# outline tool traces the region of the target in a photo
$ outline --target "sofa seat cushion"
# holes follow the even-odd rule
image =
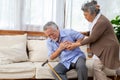
[[[36,62],[34,63],[36,67],[36,77],[34,78],[39,79],[54,79],[51,73],[50,66],[49,68],[48,64],[44,65],[45,66],[40,66],[44,63],[42,62]],[[77,76],[76,71],[74,70],[72,70],[67,73],[68,78],[76,78]],[[53,67],[59,62],[49,62],[49,64]]]
[[[54,79],[52,75],[51,74],[50,69],[48,65],[48,64],[43,65],[45,66],[40,66],[45,62],[34,62],[34,64],[36,67],[36,74],[35,78],[38,79]],[[53,67],[59,62],[49,62],[49,64]]]
[[[35,67],[32,62],[21,62],[19,63],[14,63],[10,64],[0,65],[0,79],[14,79],[27,78],[33,78],[35,75]]]
[[[42,62],[34,62],[34,64],[36,67],[36,77],[34,78],[39,79],[54,79],[52,75],[51,76],[51,71],[49,66],[48,65],[48,64],[47,64],[43,66],[40,66],[44,63]],[[86,64],[88,68],[88,75],[89,77],[93,77],[93,65],[94,59],[87,59],[86,62]],[[68,73],[67,71],[67,75],[69,79],[76,78],[77,76],[77,74],[74,68],[72,71],[71,69]],[[104,69],[104,70],[108,77],[109,76],[115,76],[115,70],[111,70],[107,68]],[[53,67],[59,62],[50,62],[48,63]]]
[[[95,60],[91,59],[87,59],[86,61],[86,65],[88,69],[88,76],[91,77],[93,76],[93,61]]]
[[[34,63],[36,67],[36,79],[54,79],[52,75],[51,76],[51,71],[49,66],[47,65],[49,64],[44,65],[45,66],[40,66],[44,63],[42,62],[34,62]],[[88,69],[88,75],[90,78],[93,74],[93,70],[92,66],[93,60],[90,59],[86,61],[86,62]],[[70,79],[78,77],[77,76],[76,70],[74,69],[71,70],[67,72],[67,77]],[[59,62],[50,62],[48,63],[53,67]]]

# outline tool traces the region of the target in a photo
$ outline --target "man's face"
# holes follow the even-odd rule
[[[49,29],[45,30],[45,34],[51,39],[55,41],[58,41],[59,37],[59,30],[58,30],[51,28],[47,28]]]

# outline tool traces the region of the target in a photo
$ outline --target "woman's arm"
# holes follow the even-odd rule
[[[87,31],[85,32],[79,32],[82,34],[86,36],[89,36],[89,33],[91,32]]]

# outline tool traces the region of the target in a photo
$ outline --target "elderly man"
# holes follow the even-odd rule
[[[47,43],[49,51],[48,56],[49,54],[50,59],[52,60],[58,57],[59,57],[60,61],[59,62],[54,68],[57,73],[61,78],[63,80],[68,80],[66,75],[66,71],[67,72],[72,69],[76,69],[78,76],[78,80],[87,80],[88,75],[87,70],[86,63],[86,59],[84,53],[80,50],[79,45],[80,45],[80,41],[83,40],[84,36],[78,32],[77,32],[73,30],[69,30],[63,29],[64,30],[59,30],[58,26],[53,22],[47,22],[49,23],[45,24],[44,28],[44,32],[48,37]],[[58,80],[58,79],[53,73],[53,77],[54,76],[56,80]]]

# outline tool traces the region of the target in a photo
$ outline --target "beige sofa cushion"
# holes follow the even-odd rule
[[[31,62],[21,62],[19,63],[14,63],[10,64],[0,65],[0,80],[2,79],[3,80],[3,79],[7,80],[12,79],[10,80],[17,79],[24,79],[28,78],[29,79],[34,77],[35,75],[35,69],[36,69],[33,63]]]
[[[29,56],[29,60],[33,62],[35,62],[38,61],[36,62],[40,61],[44,62],[45,61],[48,59],[48,50],[46,42],[46,40],[27,40],[27,44]],[[57,59],[51,61],[57,61],[58,61],[58,57]],[[48,60],[50,61],[52,60]]]
[[[8,35],[0,36],[0,64],[4,64],[16,62],[24,61],[28,60],[28,57],[26,51],[26,40],[27,36],[26,38],[27,35],[25,34],[23,35],[16,35],[12,36]]]
[[[36,67],[36,74],[35,78],[38,79],[54,79],[51,73],[51,70],[48,64],[47,64],[43,66],[40,66],[44,63],[42,62],[34,62],[34,64]],[[93,65],[94,59],[90,58],[92,59],[87,59],[86,61],[86,65],[88,69],[88,75],[89,77],[93,77]],[[69,79],[76,78],[77,77],[77,73],[75,69],[73,69],[67,72],[67,76]],[[104,71],[107,75],[108,76],[115,76],[115,70],[111,70],[107,68],[105,68]],[[53,69],[55,66],[56,64],[57,66],[58,62],[49,62],[49,63],[52,67]]]
[[[46,40],[27,40],[27,44],[29,55],[29,60],[34,62],[35,61],[43,61],[47,60],[48,56],[47,57],[47,52],[48,52],[46,44]]]
[[[47,65],[49,64],[47,64],[43,66],[40,66],[44,63],[40,62],[35,62],[34,64],[36,67],[36,77],[34,78],[39,79],[54,79],[54,77],[52,76],[50,67]],[[73,68],[73,70],[67,72],[67,76],[69,79],[72,78],[76,78],[77,76],[76,72]],[[57,62],[49,62],[49,63],[52,67],[52,68],[59,63]]]
[[[54,79],[51,73],[50,67],[48,65],[48,64],[47,64],[43,66],[40,66],[44,63],[42,62],[34,62],[34,64],[36,68],[36,74],[35,78],[38,79]],[[48,63],[53,67],[59,62],[52,62]]]

